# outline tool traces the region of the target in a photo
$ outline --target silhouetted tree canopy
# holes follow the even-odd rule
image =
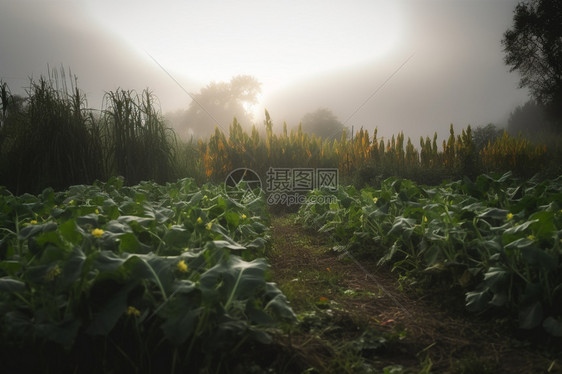
[[[507,130],[512,134],[517,135],[522,132],[525,136],[532,136],[538,133],[553,130],[553,125],[547,115],[545,107],[533,100],[531,100],[521,106],[518,106],[511,114],[508,120]]]
[[[191,94],[194,98],[187,111],[174,113],[169,117],[180,136],[185,137],[192,134],[196,137],[207,137],[213,133],[216,125],[226,132],[235,117],[241,124],[249,125],[253,119],[247,108],[256,103],[258,96],[261,92],[261,83],[252,76],[241,75],[233,77],[229,82],[212,82],[196,94]]]
[[[339,138],[344,128],[344,126],[333,113],[331,110],[325,108],[321,108],[313,112],[305,114],[301,121],[303,132],[311,133],[324,138],[334,137]]]
[[[557,119],[560,126],[562,115],[562,1],[556,0],[531,0],[517,4],[514,14],[513,27],[505,32],[502,42],[505,54],[505,63],[511,67],[510,71],[518,71],[521,76],[520,87],[528,87],[534,99],[549,109],[549,113]]]
[[[481,150],[489,143],[493,143],[498,138],[502,136],[503,130],[496,127],[494,124],[491,123],[485,126],[478,126],[472,133],[472,137],[477,151]]]

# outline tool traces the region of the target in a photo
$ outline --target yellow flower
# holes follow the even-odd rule
[[[45,276],[45,280],[48,281],[53,281],[57,276],[61,274],[61,270],[58,265],[54,265],[56,266],[49,270]]]
[[[513,218],[513,214],[512,213],[508,213],[506,216],[507,220],[511,220]]]
[[[94,212],[96,213],[94,214],[99,214],[99,210],[96,208]]]
[[[133,306],[129,306],[126,313],[129,316],[136,316],[136,317],[140,316],[140,311],[134,307]]]
[[[206,196],[205,194],[203,197],[203,200],[207,200],[208,198],[207,194]]]
[[[244,214],[242,214],[241,217],[243,220],[247,218],[248,217]]]
[[[212,226],[212,222],[209,222],[206,226],[206,228],[207,230],[211,230]]]
[[[196,221],[198,223],[196,224],[201,224],[203,221],[201,217],[198,217]]]
[[[37,224],[37,220],[32,220],[31,219],[30,224]]]
[[[189,247],[186,247],[182,250],[185,252],[189,251]]]
[[[426,216],[423,217],[423,222],[426,223],[428,222],[428,220]]]
[[[184,260],[181,260],[181,261],[177,263],[177,269],[181,272],[187,272],[188,267]]]
[[[378,198],[376,197],[373,198],[373,203],[375,203],[376,204],[378,200]]]
[[[531,234],[532,235],[528,235],[527,238],[530,240],[535,240],[535,236]]]
[[[92,230],[92,232],[91,232],[94,237],[99,238],[104,234],[104,231],[101,229],[95,228],[97,229]]]

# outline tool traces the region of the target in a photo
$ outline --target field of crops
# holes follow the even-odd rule
[[[562,179],[538,181],[533,179],[523,181],[512,178],[508,173],[497,177],[481,175],[474,181],[468,180],[446,183],[436,187],[420,186],[409,180],[391,178],[384,181],[380,189],[366,188],[359,190],[352,187],[340,188],[337,192],[338,202],[329,205],[307,204],[300,208],[298,221],[307,226],[329,234],[335,244],[334,251],[350,251],[353,255],[379,259],[380,264],[389,264],[398,271],[404,281],[430,284],[436,279],[444,280],[453,288],[465,293],[466,307],[471,311],[480,313],[489,312],[503,313],[513,317],[522,329],[533,329],[541,326],[551,335],[562,337]],[[315,195],[332,193],[325,191],[312,191]]]
[[[270,341],[269,329],[284,321],[292,321],[295,317],[284,296],[266,277],[267,264],[262,257],[269,243],[268,214],[263,196],[241,203],[231,197],[219,186],[197,186],[189,178],[164,186],[147,181],[133,187],[124,187],[121,179],[115,178],[106,183],[74,186],[61,193],[47,188],[42,194],[14,196],[5,189],[0,190],[0,334],[3,367],[10,372],[45,371],[56,372],[195,372],[202,367],[220,371],[222,361],[232,362],[241,348],[251,343],[262,344]]]
[[[1,354],[8,370],[104,372],[188,372],[201,370],[243,372],[248,368],[249,347],[264,346],[300,323],[282,292],[268,275],[267,251],[271,244],[271,230],[265,193],[256,191],[239,200],[242,190],[225,190],[224,185],[198,185],[190,178],[162,185],[147,181],[127,188],[120,177],[107,182],[73,186],[59,193],[47,188],[40,195],[14,195],[4,188],[0,189],[0,328]],[[300,224],[330,235],[334,251],[394,268],[402,284],[423,289],[434,287],[464,301],[469,311],[511,321],[514,329],[541,331],[553,337],[562,337],[562,178],[551,180],[519,180],[508,173],[500,176],[482,175],[472,181],[468,179],[432,186],[418,185],[411,180],[395,178],[384,180],[379,188],[339,187],[337,191],[313,190],[308,196],[333,195],[336,199],[307,199],[296,217]]]

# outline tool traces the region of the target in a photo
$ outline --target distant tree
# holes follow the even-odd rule
[[[518,106],[511,114],[508,120],[507,131],[513,135],[517,135],[522,132],[525,136],[529,136],[546,131],[552,130],[553,126],[549,120],[546,109],[540,104],[534,100],[530,100],[522,106]]]
[[[325,138],[335,137],[339,139],[344,128],[344,126],[333,113],[331,110],[324,108],[320,108],[315,111],[304,115],[301,121],[303,131],[309,133]]]
[[[227,130],[235,117],[240,123],[249,125],[253,119],[251,113],[248,112],[249,107],[257,102],[257,97],[261,91],[261,83],[253,77],[246,75],[240,75],[232,78],[230,82],[213,82],[201,89],[199,93],[193,95],[194,99],[191,103],[187,111],[182,115],[175,113],[173,117],[176,124],[174,127],[181,133],[188,133],[193,134],[197,137],[205,137],[211,135],[214,131],[215,125]],[[181,125],[178,124],[181,117]]]
[[[493,143],[497,138],[501,137],[503,130],[498,128],[493,124],[491,123],[485,126],[479,126],[472,132],[472,136],[475,147],[477,152],[481,150],[489,143]]]
[[[533,97],[539,104],[544,105],[552,116],[558,120],[558,125],[560,129],[562,114],[562,0],[530,0],[518,4],[514,12],[513,27],[505,32],[502,42],[505,54],[505,63],[511,67],[510,71],[517,71],[521,74],[520,87],[528,87]]]

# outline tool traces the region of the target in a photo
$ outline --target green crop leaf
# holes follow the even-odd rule
[[[1,278],[0,279],[0,291],[10,293],[14,293],[21,292],[25,290],[25,283],[19,280],[14,279],[9,277],[3,277]]]
[[[489,303],[493,297],[493,293],[487,288],[482,291],[476,292],[466,292],[466,306],[469,311],[476,312],[480,312],[485,310],[489,308]]]
[[[76,319],[72,319],[68,319],[60,322],[49,322],[39,323],[35,325],[35,330],[38,336],[48,341],[51,341],[60,344],[67,349],[71,347],[81,325],[80,321]]]
[[[80,278],[86,257],[82,251],[79,247],[75,247],[69,258],[66,261],[63,268],[61,281],[62,287],[67,287]]]
[[[25,240],[36,235],[40,233],[45,233],[55,231],[58,227],[57,223],[53,222],[46,222],[48,223],[32,225],[25,227],[20,231],[19,236],[19,240]]]
[[[190,234],[187,230],[180,226],[172,226],[166,233],[163,238],[164,242],[168,245],[173,247],[182,248],[186,248],[188,243],[190,238]]]
[[[562,323],[561,321],[550,316],[543,321],[543,327],[550,335],[558,337],[562,337]]]
[[[543,308],[541,302],[537,302],[529,306],[524,307],[519,310],[519,327],[523,329],[531,329],[536,327],[542,322],[543,316]]]
[[[79,229],[77,225],[75,220],[71,219],[59,225],[59,231],[62,237],[67,241],[74,244],[77,244],[81,242],[84,234],[83,230]]]
[[[137,285],[136,281],[122,285],[118,290],[109,290],[106,295],[98,311],[94,313],[92,320],[86,331],[92,335],[107,335],[113,328],[121,316],[126,312],[128,295]]]

